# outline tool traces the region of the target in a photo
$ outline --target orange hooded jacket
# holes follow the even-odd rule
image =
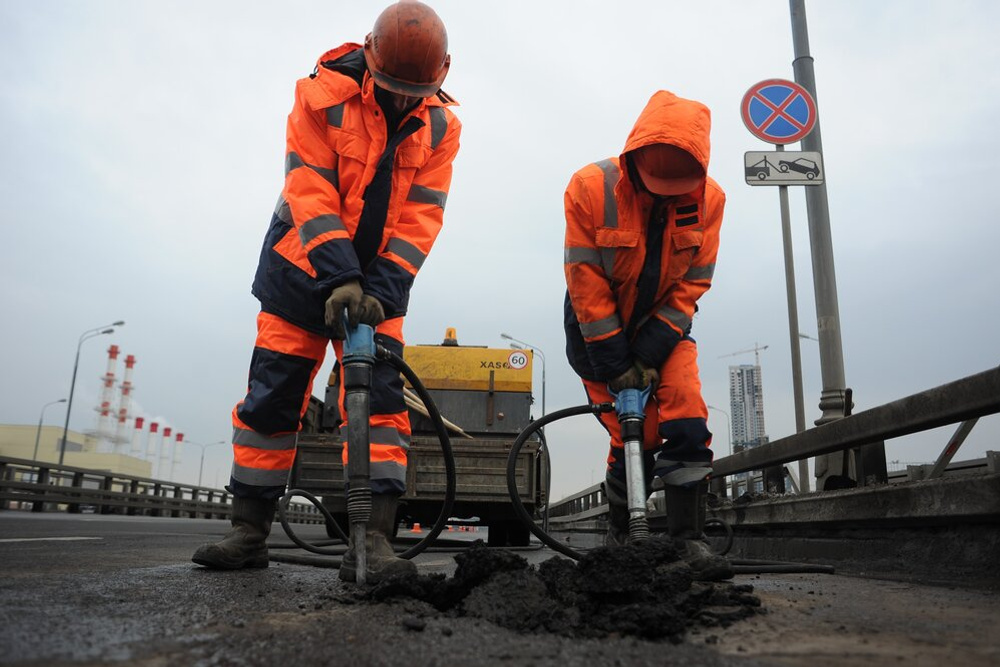
[[[710,288],[718,250],[725,195],[719,186],[708,176],[698,188],[687,194],[658,200],[647,192],[629,164],[628,153],[646,145],[664,143],[680,147],[695,157],[707,174],[710,148],[710,111],[701,103],[680,98],[665,90],[654,93],[631,131],[621,156],[589,165],[574,174],[564,195],[566,226],[564,265],[568,289],[565,308],[568,360],[578,375],[589,380],[606,381],[623,374],[636,358],[651,368],[660,369],[678,342],[689,333],[698,299]],[[661,244],[659,257],[646,251]]]
[[[448,107],[456,103],[443,91],[425,100],[400,120],[400,130],[388,134],[385,115],[375,98],[374,82],[368,72],[360,45],[347,43],[322,55],[312,76],[297,81],[294,106],[288,118],[285,183],[264,242],[253,290],[265,309],[317,334],[329,335],[324,322],[324,305],[332,289],[353,279],[361,280],[364,291],[381,301],[387,318],[405,315],[411,284],[440,231],[452,174],[452,163],[459,147],[461,124]]]

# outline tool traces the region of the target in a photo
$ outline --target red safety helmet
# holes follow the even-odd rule
[[[443,23],[431,7],[415,0],[402,0],[385,9],[376,20],[372,31],[365,39],[364,50],[368,69],[377,84],[388,91],[409,97],[429,97],[437,93],[447,74],[450,64],[450,56],[447,52],[447,34]]]
[[[700,186],[705,177],[704,169],[697,159],[688,152],[676,146],[662,143],[646,145],[637,149],[631,153],[636,168],[646,188],[655,195],[666,196],[686,194]]]

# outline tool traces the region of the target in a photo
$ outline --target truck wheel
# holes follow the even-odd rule
[[[530,530],[518,520],[499,520],[490,523],[489,528],[487,544],[491,547],[519,547],[528,545],[530,538]]]
[[[512,520],[508,528],[508,541],[510,546],[515,547],[524,547],[529,545],[530,539],[530,529],[518,520]]]
[[[494,521],[488,524],[488,530],[487,545],[490,547],[503,547],[507,546],[507,526],[508,522],[504,521]]]

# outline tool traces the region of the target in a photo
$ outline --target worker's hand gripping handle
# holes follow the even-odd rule
[[[649,531],[646,513],[646,500],[645,477],[643,466],[642,442],[645,407],[652,390],[651,385],[644,389],[626,388],[616,394],[612,393],[615,399],[615,407],[619,422],[624,446],[628,511],[629,517],[629,534],[632,544],[649,538]]]
[[[348,480],[347,507],[351,530],[350,538],[354,548],[357,561],[356,583],[365,585],[367,566],[366,539],[367,525],[371,517],[372,499],[370,480],[370,434],[369,430],[370,394],[376,351],[373,328],[362,323],[354,327],[347,327],[342,356],[345,409],[347,417],[348,462],[347,466]],[[346,311],[344,321],[348,322]]]

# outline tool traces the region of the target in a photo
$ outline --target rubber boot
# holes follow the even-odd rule
[[[395,495],[372,494],[372,511],[366,532],[367,565],[366,572],[366,583],[376,584],[394,575],[415,575],[417,571],[416,565],[411,561],[397,557],[390,542],[395,525],[398,499]],[[357,573],[357,559],[355,553],[356,545],[352,543],[343,557],[339,572],[339,579],[348,582],[355,582]]]
[[[624,546],[630,543],[629,536],[629,516],[625,489],[618,480],[608,476],[602,485],[608,502],[608,515],[607,520],[608,526],[604,542],[604,546]]]
[[[276,507],[276,501],[256,498],[245,498],[234,496],[232,506],[231,529],[219,543],[203,545],[197,549],[192,558],[192,562],[214,569],[230,570],[248,568],[267,568],[269,563],[266,540],[269,535]]]
[[[732,578],[734,574],[732,566],[726,558],[713,552],[703,531],[705,522],[707,483],[702,482],[691,488],[666,485],[664,488],[667,513],[668,532],[671,537],[683,541],[684,549],[681,555],[692,571],[694,581],[719,581]]]

